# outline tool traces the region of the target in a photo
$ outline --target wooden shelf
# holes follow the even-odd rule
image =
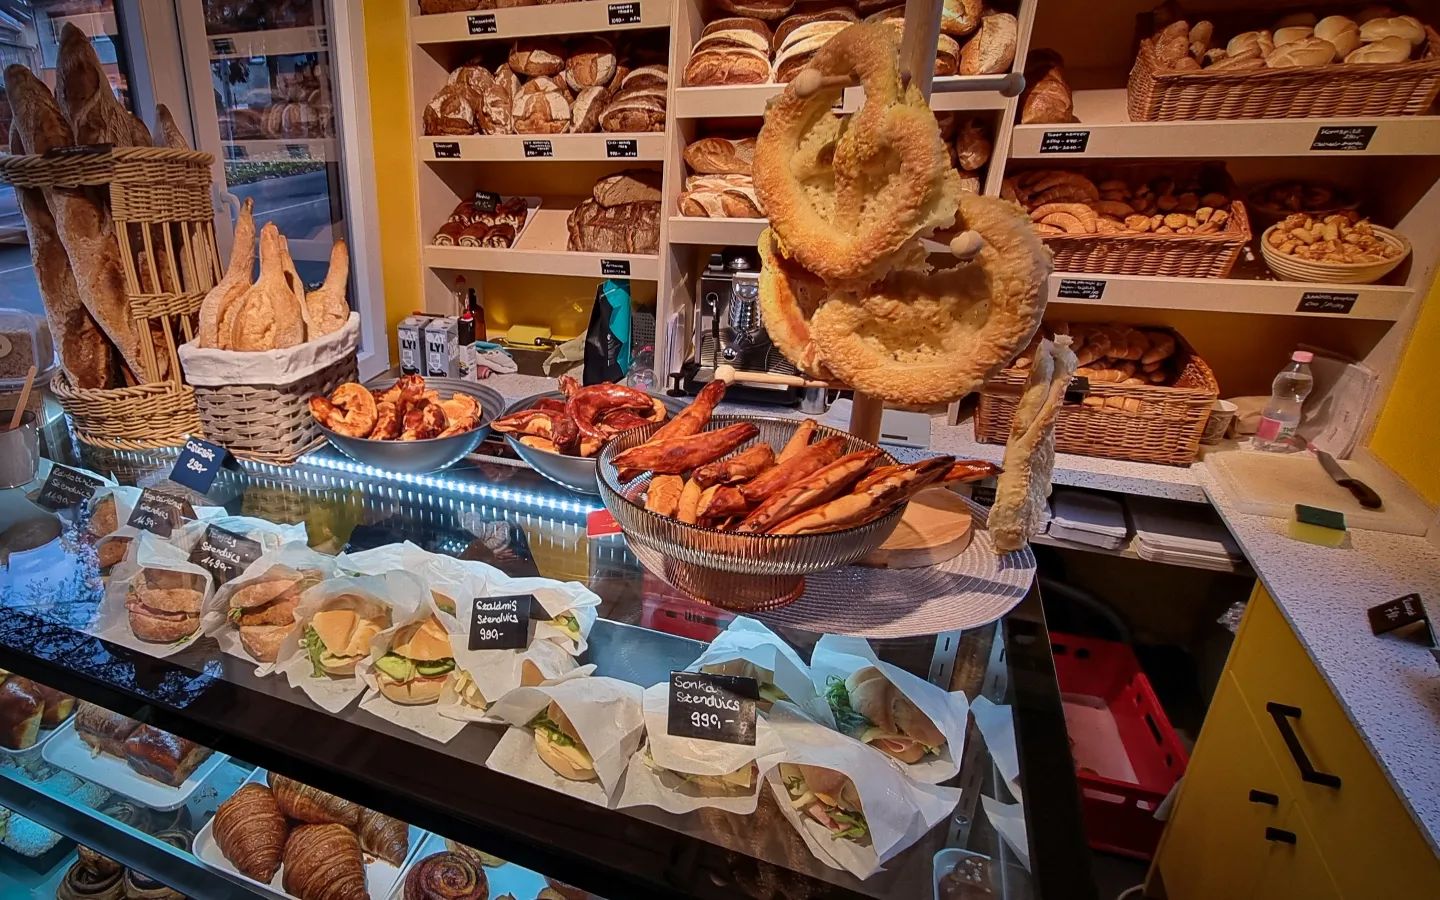
[[[786,85],[778,82],[752,85],[692,87],[676,87],[671,103],[671,116],[680,119],[738,117],[762,117],[769,99],[783,91]],[[937,111],[964,110],[1003,110],[1010,100],[995,91],[961,92],[940,92],[943,85],[960,83],[966,76],[946,76],[934,79],[937,86],[930,105]],[[844,92],[840,112],[851,113],[863,104],[863,88],[851,87]]]
[[[658,255],[590,253],[567,250],[568,233],[567,219],[579,200],[574,198],[547,198],[545,202],[557,204],[552,208],[543,207],[535,211],[513,248],[476,248],[426,245],[423,250],[423,261],[429,268],[568,276],[591,278],[628,277],[635,280],[657,281],[660,269]]]
[[[212,60],[323,52],[328,51],[328,30],[324,27],[299,27],[206,36]]]
[[[1069,273],[1055,273],[1050,278],[1049,302],[1101,307],[1188,310],[1253,314],[1398,321],[1415,292],[1407,286],[1322,284],[1240,279],[1173,278],[1145,276]],[[1075,297],[1079,292],[1099,293],[1098,297]],[[1348,312],[1340,312],[1337,305],[1350,307]],[[1335,309],[1328,313],[1318,309]]]
[[[635,0],[631,2],[610,2],[606,0],[585,0],[577,2],[520,7],[496,10],[411,16],[411,33],[415,43],[426,44],[484,40],[510,40],[518,37],[561,34],[572,35],[611,31],[667,27],[670,22],[672,4],[663,0]]]
[[[711,218],[676,216],[669,219],[668,238],[670,244],[727,246],[736,245],[755,246],[761,233],[768,225],[768,220],[761,218]]]
[[[227,162],[254,160],[263,161],[276,158],[300,160],[307,159],[326,161],[338,160],[337,146],[334,137],[313,139],[255,139],[222,141]]]
[[[585,134],[432,136],[419,139],[419,157],[426,162],[505,161],[529,160],[542,161],[659,161],[665,158],[666,137],[663,132],[639,133],[602,133]],[[442,147],[437,155],[436,144]]]
[[[1363,148],[1365,155],[1434,155],[1440,144],[1440,116],[1327,119],[1323,118],[1133,122],[1127,118],[1125,88],[1074,91],[1073,97],[1078,124],[1021,125],[1014,127],[1009,156],[1013,159],[1049,159],[1059,164],[1073,158],[1155,158],[1355,156]],[[1065,152],[1043,149],[1063,142],[1059,135],[1067,132],[1065,145],[1084,149]]]

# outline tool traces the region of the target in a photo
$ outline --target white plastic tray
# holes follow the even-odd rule
[[[533,898],[548,886],[544,876],[513,863],[507,862],[499,867],[484,867],[489,896],[494,898],[509,894],[517,898]],[[389,896],[389,900],[404,900],[404,880],[411,868],[426,857],[447,850],[444,840],[440,835],[431,833],[427,836],[417,852],[413,852]],[[372,892],[372,897],[379,897]]]
[[[76,734],[73,716],[43,748],[42,757],[48,763],[108,789],[152,809],[163,811],[173,810],[184,804],[210,773],[229,758],[224,754],[212,752],[178,787],[172,787],[139,774],[129,767],[124,759],[106,754],[97,754]]]
[[[287,900],[294,900],[293,896],[283,890],[283,865],[268,885],[242,874],[222,853],[213,835],[211,817],[196,836],[193,845],[193,853],[205,865],[248,884],[262,895]],[[416,856],[418,849],[431,835],[410,824],[409,829],[409,853],[400,868],[378,859],[366,864],[366,889],[371,898],[389,897],[397,884],[401,884],[400,877],[403,871]],[[244,783],[266,784],[267,770],[257,768]]]
[[[15,756],[32,753],[44,746],[59,732],[68,726],[74,715],[74,711],[59,725],[53,728],[42,728],[36,742],[29,747],[19,750],[13,749],[0,745],[0,754]]]

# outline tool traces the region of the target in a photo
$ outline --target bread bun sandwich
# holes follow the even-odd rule
[[[135,636],[141,640],[159,643],[173,643],[194,634],[200,626],[200,614],[204,591],[204,579],[201,575],[164,570],[145,569],[131,585],[126,600],[126,607],[130,626]]]
[[[351,675],[359,661],[369,654],[371,642],[377,633],[391,626],[390,609],[377,601],[353,594],[342,594],[328,601],[311,618],[303,632],[302,643],[312,663],[314,677]]]
[[[444,627],[433,615],[424,620],[404,627],[396,632],[389,650],[375,662],[374,669],[380,692],[395,703],[415,705],[435,702],[439,698],[444,682],[456,666],[449,637]]]
[[[802,764],[780,763],[780,775],[789,796],[792,808],[823,826],[835,839],[845,839],[864,844],[869,842],[869,828],[861,808],[858,792],[849,777],[833,769]]]
[[[230,595],[228,617],[238,629],[240,640],[246,651],[259,662],[275,662],[281,642],[295,625],[295,611],[300,593],[315,582],[315,577],[294,572],[266,575],[241,587]]]
[[[564,631],[567,637],[579,645],[582,640],[582,629],[578,618],[572,612],[568,611],[548,620],[549,624]]]
[[[874,666],[866,666],[853,673],[844,681],[832,676],[827,687],[827,699],[834,712],[839,729],[905,763],[919,762],[929,753],[937,753],[946,742],[945,736],[928,716],[924,713]]]
[[[758,708],[768,712],[775,702],[782,700],[790,701],[789,696],[774,683],[774,672],[744,659],[734,659],[721,663],[703,665],[700,669],[701,673],[754,678],[758,685],[759,691]]]
[[[556,703],[552,701],[545,710],[535,716],[528,724],[533,732],[536,751],[542,761],[563,777],[577,781],[591,781],[598,777],[592,757],[569,719]]]

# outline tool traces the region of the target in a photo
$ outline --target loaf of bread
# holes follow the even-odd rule
[[[608,84],[614,74],[618,64],[614,46],[609,40],[596,36],[578,39],[572,44],[571,51],[565,62],[565,75],[567,83],[577,92],[583,88]]]
[[[1077,121],[1074,112],[1072,91],[1064,75],[1063,61],[1057,52],[1049,49],[1037,49],[1030,52],[1025,70],[1026,88],[1021,100],[1021,124],[1059,124]]]
[[[716,0],[716,6],[737,16],[748,17],[769,21],[777,21],[787,16],[795,4],[795,0]]]
[[[35,689],[36,685],[28,679],[13,675],[0,684],[0,745],[13,750],[24,750],[33,746],[39,735],[45,708],[44,697]]]
[[[978,33],[967,42],[962,50],[959,71],[960,75],[978,75],[1003,73],[1009,70],[1014,60],[1018,36],[1018,23],[1015,17],[1007,13],[990,11],[982,17]]]
[[[684,84],[691,86],[759,84],[770,80],[771,66],[768,55],[762,52],[737,48],[728,48],[723,51],[717,50],[701,52],[691,57],[684,72]]]
[[[425,135],[465,135],[478,133],[480,129],[479,111],[482,104],[481,95],[477,95],[469,86],[461,83],[446,84],[432,98],[423,112],[423,126]]]
[[[130,718],[89,702],[81,702],[76,712],[75,731],[82,741],[94,751],[123,758],[125,754],[125,742],[136,729],[140,727],[140,723]]]
[[[749,30],[762,37],[768,42],[772,37],[771,28],[763,21],[754,17],[738,16],[717,19],[705,25],[702,31],[701,37],[720,31],[739,29]]]
[[[473,60],[453,69],[448,78],[448,84],[462,84],[478,94],[494,83],[494,77],[479,60]]]
[[[596,202],[605,207],[611,207],[640,202],[659,202],[661,198],[661,173],[655,171],[642,169],[630,169],[604,177],[597,181],[592,190],[592,195]]]
[[[624,73],[618,86],[620,90],[645,88],[658,89],[663,92],[668,88],[668,67],[663,65],[645,65]]]
[[[664,130],[666,105],[664,90],[651,88],[623,88],[609,100],[601,114],[601,128],[607,132],[651,132]]]
[[[212,754],[210,749],[149,725],[140,725],[125,742],[126,762],[132,770],[143,776],[170,786],[180,786],[200,764]]]
[[[571,105],[570,132],[579,134],[596,132],[599,127],[601,114],[609,98],[607,88],[601,85],[581,88]]]
[[[513,45],[508,58],[508,63],[511,70],[520,75],[531,76],[557,76],[566,68],[565,50],[563,42],[554,37],[531,37],[520,39]]]
[[[770,40],[752,29],[742,28],[706,32],[692,48],[692,55],[710,50],[723,51],[732,48],[747,48],[768,55],[770,51]]]
[[[751,176],[730,174],[691,176],[685,179],[684,189],[679,199],[679,208],[682,215],[702,217],[757,218],[763,216],[763,210],[755,193]]]
[[[858,16],[849,7],[837,6],[813,12],[791,15],[779,23],[774,32],[771,42],[772,51],[778,52],[786,40],[796,29],[812,23],[824,21],[851,23],[858,21]]]
[[[56,75],[56,97],[74,131],[76,144],[112,144],[118,146],[151,146],[150,130],[126,109],[114,93],[104,69],[88,36],[70,21],[61,28]]]
[[[514,132],[512,109],[514,100],[511,81],[507,79],[495,79],[480,95],[478,114],[479,131],[485,134],[509,134]]]
[[[568,248],[573,251],[631,254],[654,254],[658,252],[660,202],[630,203],[612,207],[603,207],[592,198],[584,201],[571,213],[567,220]]]
[[[700,174],[751,174],[756,144],[756,139],[752,137],[735,139],[719,137],[705,137],[688,144],[684,151],[684,159],[691,171]]]
[[[942,33],[957,38],[972,34],[979,27],[983,9],[982,0],[944,0],[941,23]]]
[[[558,88],[535,87],[538,82],[532,81],[524,86],[512,104],[512,128],[516,134],[557,134],[569,130],[571,118],[571,105],[564,92]],[[558,83],[548,82],[553,85]]]

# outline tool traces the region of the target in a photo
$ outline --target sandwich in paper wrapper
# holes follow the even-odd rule
[[[457,665],[442,687],[437,709],[440,715],[464,722],[473,721],[504,724],[487,712],[493,704],[517,688],[544,686],[589,675],[595,670],[595,665],[578,666],[576,659],[557,643],[549,640],[534,640],[523,650],[468,650],[470,618],[459,619],[457,632],[450,637]]]
[[[244,660],[257,663],[256,676],[264,676],[272,671],[285,638],[296,625],[296,612],[300,596],[309,588],[334,575],[334,557],[315,551],[302,541],[293,541],[261,556],[240,576],[221,586],[216,592],[215,603],[208,608],[202,619],[202,630],[215,638],[222,651]]]
[[[285,544],[298,541],[308,543],[308,537],[305,524],[278,524],[254,517],[227,515],[204,516],[175,529],[170,540],[188,553],[199,544],[208,528],[213,526],[260,543],[263,552],[269,552],[277,549]]]
[[[100,488],[92,500],[91,533],[96,536],[96,550],[101,570],[110,569],[127,559],[133,559],[135,540],[143,530],[127,523],[143,493],[142,488],[120,485]],[[222,507],[192,505],[196,520],[206,520],[227,515]],[[186,523],[174,523],[172,535],[181,530]],[[183,496],[183,490],[167,491],[178,497]]]
[[[960,790],[916,783],[895,769],[881,752],[809,720],[790,704],[780,702],[771,711],[770,722],[786,747],[781,762],[765,775],[782,812],[818,859],[833,868],[842,868],[862,879],[870,877],[888,861],[921,838],[954,809],[960,797]]]
[[[332,714],[340,711],[364,691],[366,684],[354,675],[356,667],[370,655],[372,643],[380,633],[389,630],[395,621],[406,619],[421,603],[425,591],[419,581],[407,572],[391,572],[380,576],[337,576],[313,586],[301,594],[296,611],[297,627],[286,636],[279,651],[275,672],[284,672],[290,685],[302,689],[313,702]]]
[[[529,594],[535,598],[539,608],[532,611],[535,622],[533,637],[536,641],[547,640],[558,644],[573,656],[580,656],[588,648],[588,636],[598,616],[599,597],[584,586],[574,582],[563,582],[537,577],[513,578],[494,570],[496,575],[489,580],[484,596],[497,596]]]
[[[686,670],[756,678],[760,688],[760,710],[768,710],[776,700],[788,700],[821,724],[834,725],[828,704],[816,691],[807,667],[796,652],[784,640],[758,621],[745,617],[736,617],[725,631],[718,635],[698,658]]]
[[[607,808],[631,756],[643,738],[642,689],[637,685],[607,677],[574,678],[550,686],[518,688],[491,706],[491,715],[514,726],[508,729],[485,763],[488,767]]]
[[[120,565],[110,578],[90,632],[94,636],[158,657],[167,657],[185,648],[202,634],[202,615],[213,604],[213,582],[206,569],[188,561],[188,551],[166,539],[144,531],[135,540],[131,559]]]
[[[391,627],[378,633],[371,642],[368,656],[356,666],[356,677],[368,686],[360,708],[402,727],[442,743],[452,740],[464,727],[465,722],[439,716],[436,706],[444,685],[456,668],[451,636],[458,628],[455,618],[441,608],[433,594],[422,592],[418,605],[405,614],[396,613]]]
[[[646,729],[646,744],[629,759],[623,790],[615,808],[648,805],[681,815],[707,806],[743,815],[755,812],[763,774],[783,756],[784,747],[766,719],[757,715],[754,746],[669,735],[668,716],[670,684],[667,680],[644,690],[643,705]]]
[[[928,784],[940,784],[958,774],[970,707],[963,692],[949,692],[903,669],[880,660],[864,638],[826,634],[820,638],[811,657],[811,671],[815,686],[830,704],[838,730],[885,753],[909,777]]]

